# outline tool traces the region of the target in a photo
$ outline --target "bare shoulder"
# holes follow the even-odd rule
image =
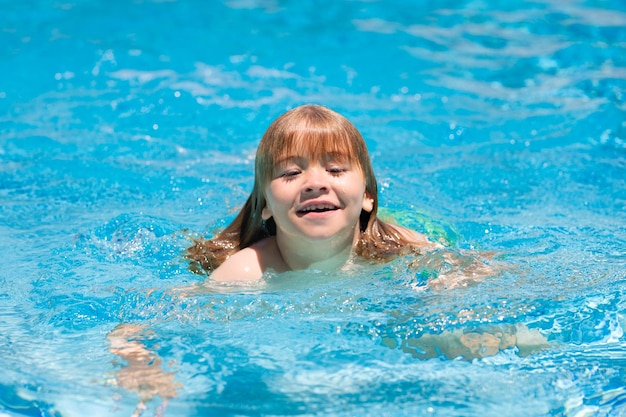
[[[410,229],[394,224],[390,224],[403,238],[409,241],[414,242],[419,245],[429,249],[435,249],[443,247],[438,243],[429,240],[427,236]]]
[[[260,264],[257,253],[253,248],[249,247],[241,250],[231,256],[210,274],[210,279],[214,281],[223,282],[248,281],[257,281],[262,275],[263,271]]]
[[[239,251],[231,256],[214,271],[210,275],[211,280],[219,282],[250,282],[259,280],[267,269],[272,269],[281,272],[285,269],[284,264],[276,246],[274,238],[267,238]]]

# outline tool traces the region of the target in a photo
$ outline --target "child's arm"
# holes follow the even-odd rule
[[[426,235],[420,233],[410,229],[391,223],[389,223],[403,238],[410,242],[415,242],[416,245],[428,251],[443,248],[443,246],[439,243],[431,241]]]
[[[165,408],[169,399],[176,397],[180,384],[174,381],[174,373],[167,373],[160,367],[162,362],[158,355],[148,349],[141,340],[144,335],[145,327],[136,325],[120,324],[107,335],[110,352],[117,355],[127,363],[123,368],[116,372],[113,384],[127,390],[136,392],[140,398],[134,415],[140,415],[145,408],[145,403],[157,396],[161,397],[163,401],[161,409]]]
[[[526,356],[532,353],[545,349],[550,346],[547,340],[539,331],[531,329],[522,324],[514,325],[489,326],[488,328],[471,331],[456,330],[451,332],[444,332],[440,334],[428,334],[415,338],[408,338],[403,341],[401,347],[405,351],[420,359],[442,357],[449,359],[461,358],[467,360],[496,355],[500,351],[517,347],[519,356]]]

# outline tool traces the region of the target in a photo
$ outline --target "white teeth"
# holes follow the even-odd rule
[[[319,205],[313,205],[307,206],[300,210],[302,212],[320,211],[325,210],[331,210],[335,209],[335,206],[331,205],[321,204]]]

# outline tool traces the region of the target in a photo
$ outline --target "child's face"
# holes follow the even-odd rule
[[[357,164],[346,157],[339,157],[328,154],[319,160],[311,160],[305,157],[294,156],[282,159],[275,165],[273,178],[265,188],[267,206],[263,210],[263,219],[273,217],[277,228],[277,234],[311,240],[354,239],[360,216],[362,210],[372,211],[373,200],[366,195],[366,186],[363,172]]]

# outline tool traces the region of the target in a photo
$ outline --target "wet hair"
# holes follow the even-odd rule
[[[377,185],[366,144],[358,130],[345,117],[330,109],[317,105],[304,105],[295,108],[278,117],[269,127],[264,134],[257,149],[255,161],[255,179],[253,189],[242,209],[232,223],[212,239],[196,239],[191,247],[187,249],[186,257],[191,260],[191,269],[197,272],[205,271],[209,273],[215,269],[231,255],[265,238],[276,234],[276,227],[273,218],[263,222],[262,211],[266,204],[264,190],[273,177],[276,163],[285,157],[300,156],[313,160],[319,160],[329,154],[339,158],[347,158],[358,166],[364,176],[367,195],[373,200],[373,209],[369,212],[362,210],[360,217],[360,236],[355,248],[355,253],[363,258],[373,260],[385,260],[417,249],[416,244],[399,233],[398,229],[377,218],[378,200]]]

